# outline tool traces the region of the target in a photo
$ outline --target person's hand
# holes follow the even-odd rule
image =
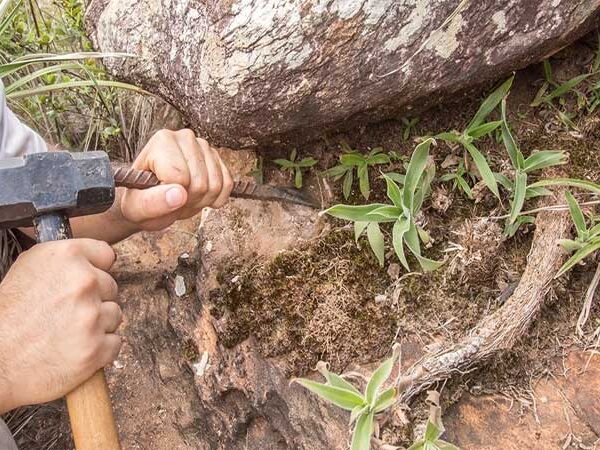
[[[197,138],[191,130],[185,129],[174,132],[166,130],[159,131],[150,140],[133,163],[133,168],[153,171],[162,184],[154,188],[143,190],[127,189],[122,196],[118,207],[123,218],[138,229],[147,230],[157,230],[165,228],[177,220],[191,217],[205,207],[219,208],[226,203],[233,187],[233,181],[229,172],[216,150],[209,145],[207,141]]]
[[[117,356],[121,346],[121,338],[114,333],[122,320],[121,308],[113,301],[117,295],[117,284],[107,272],[115,260],[115,255],[109,244],[89,239],[73,239],[39,244],[19,256],[0,285],[0,413],[24,405],[49,401],[65,395],[93,375],[97,370],[113,361]]]

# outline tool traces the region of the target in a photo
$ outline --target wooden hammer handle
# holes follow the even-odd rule
[[[77,450],[121,450],[104,371],[100,369],[89,379],[66,396],[67,404],[75,446]],[[36,238],[39,243],[72,238],[72,232],[67,215],[59,212],[54,212],[35,217],[33,221],[36,234]]]
[[[121,448],[114,418],[108,389],[104,372],[102,368],[89,379],[66,396],[66,399],[74,442],[77,450],[120,450]]]

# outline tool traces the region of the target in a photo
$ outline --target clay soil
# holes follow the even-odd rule
[[[351,228],[341,222],[325,219],[305,210],[296,227],[293,211],[273,205],[261,212],[259,206],[237,202],[219,218],[208,218],[203,233],[198,232],[199,219],[155,237],[141,236],[117,248],[124,256],[115,270],[123,288],[125,351],[109,373],[120,430],[126,449],[209,448],[240,448],[245,435],[247,448],[344,448],[345,444],[306,444],[301,437],[288,438],[286,427],[271,423],[274,416],[254,404],[233,413],[227,405],[242,405],[235,395],[250,397],[248,386],[217,401],[200,371],[203,354],[250,355],[279,369],[273,380],[313,374],[317,360],[327,360],[335,371],[368,371],[389,352],[393,342],[403,343],[403,368],[447,342],[455,342],[485,315],[500,307],[522,274],[530,247],[532,227],[526,226],[510,239],[502,237],[502,221],[488,218],[504,212],[483,189],[475,204],[446,184],[436,184],[422,218],[434,241],[425,252],[430,258],[445,258],[448,262],[435,273],[403,273],[392,253],[386,255],[386,268],[380,268],[365,242],[355,243]],[[570,382],[565,370],[576,363],[592,372],[600,366],[599,358],[588,358],[591,343],[576,337],[575,325],[583,297],[597,264],[592,259],[555,283],[540,317],[514,349],[474,372],[458,376],[440,386],[449,436],[464,449],[525,448],[593,448],[600,437],[600,405],[583,399],[600,398],[599,379],[578,378]],[[510,122],[525,155],[534,150],[566,150],[571,157],[564,173],[600,182],[600,120],[596,114],[579,114],[575,120],[579,130],[567,130],[550,107],[533,108],[529,105],[543,81],[541,65],[518,72],[508,103]],[[379,147],[408,157],[414,147],[413,137],[465,127],[492,84],[423,114],[408,140],[403,139],[404,126],[400,120],[333,132],[299,150],[301,154],[319,158],[319,170],[335,165],[341,141],[363,151]],[[17,436],[22,449],[71,449],[63,405],[56,403],[28,416],[13,416],[13,424],[23,424]],[[551,58],[555,77],[563,81],[586,71],[594,54],[595,36],[590,36]],[[561,375],[560,391],[568,406],[570,430],[562,428],[566,416],[538,413],[549,394],[548,380]],[[343,201],[339,186],[313,174],[307,178],[308,189],[328,204]],[[407,445],[413,428],[387,417],[380,436],[391,445]],[[203,432],[236,420],[222,417],[254,416],[227,437],[229,444],[201,437]],[[509,169],[503,145],[486,138],[479,147],[499,169]],[[432,152],[438,168],[450,156],[463,157],[461,150],[439,142]],[[406,413],[414,425],[424,421],[426,407],[419,397]],[[264,174],[267,181],[290,182],[267,161]],[[600,302],[595,303],[587,330],[588,334],[600,325]],[[372,200],[384,200],[385,194],[381,180],[372,178]],[[188,288],[183,296],[174,293],[175,277],[182,276]],[[184,252],[200,255],[200,261],[191,265],[177,256]],[[291,227],[281,232],[281,246],[273,234],[282,222]],[[219,355],[212,367],[235,367]],[[264,149],[265,160],[289,150]],[[292,404],[287,392],[279,391],[282,401]],[[269,426],[281,433],[279,441],[273,438]],[[279,218],[265,224],[265,213]],[[225,405],[222,414],[215,413],[219,401]],[[363,201],[355,191],[350,202]],[[586,393],[569,397],[569,389]],[[342,424],[348,418],[332,416]],[[270,426],[255,421],[261,416]],[[575,110],[573,98],[566,107]]]

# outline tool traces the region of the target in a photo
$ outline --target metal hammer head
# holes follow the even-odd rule
[[[83,153],[53,152],[32,154],[19,158],[11,158],[0,161],[0,228],[10,228],[32,226],[32,218],[46,213],[60,211],[71,217],[95,214],[105,211],[112,205],[115,197],[115,187],[108,155],[103,152],[96,151]]]

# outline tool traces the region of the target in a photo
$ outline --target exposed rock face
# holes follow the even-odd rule
[[[140,58],[109,61],[107,65],[116,76],[137,83],[162,96],[179,108],[194,127],[218,144],[236,147],[272,143],[291,135],[310,136],[330,126],[380,118],[423,108],[458,91],[526,66],[558,50],[591,28],[599,15],[600,0],[402,0],[92,0],[88,12],[88,25],[98,48],[104,51],[124,51],[135,54]]]

